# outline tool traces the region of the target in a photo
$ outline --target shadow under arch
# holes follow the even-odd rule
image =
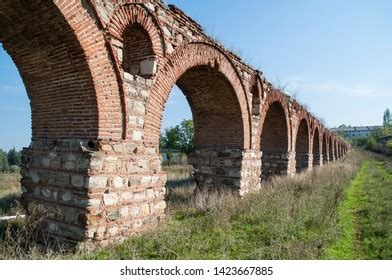
[[[280,175],[285,175],[288,173],[289,155],[289,131],[286,112],[280,101],[273,101],[268,107],[264,117],[260,141],[260,146],[262,153],[262,178],[267,179],[273,176]]]
[[[230,61],[217,49],[207,44],[190,44],[176,51],[159,71],[157,79],[152,88],[148,103],[144,132],[145,145],[157,148],[162,117],[165,106],[172,88],[175,84],[180,88],[186,97],[192,111],[195,133],[195,148],[190,160],[194,168],[194,177],[199,188],[216,189],[229,189],[237,191],[241,188],[241,172],[243,153],[249,146],[250,139],[249,112],[244,91],[240,80]]]
[[[305,170],[309,168],[309,128],[307,120],[304,117],[300,122],[297,132],[296,137],[296,149],[295,147],[296,155],[296,172],[298,173]]]
[[[320,164],[321,157],[320,154],[321,154],[320,149],[320,135],[318,127],[316,127],[314,131],[313,138],[313,166],[321,165]]]
[[[323,134],[322,143],[322,152],[323,160],[323,164],[326,164],[328,161],[327,144],[327,139],[325,131]]]

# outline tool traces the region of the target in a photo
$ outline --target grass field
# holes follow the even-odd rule
[[[345,187],[356,173],[362,158],[361,154],[354,154],[344,161],[338,162],[292,178],[277,178],[270,183],[264,185],[263,190],[258,193],[248,196],[241,200],[234,197],[228,197],[215,203],[206,208],[195,207],[191,199],[169,202],[169,211],[166,223],[156,230],[139,237],[132,238],[122,244],[96,252],[77,256],[77,258],[96,259],[317,259],[322,258],[328,245],[338,237],[336,218],[337,207],[343,196]]]
[[[341,204],[338,211],[339,223],[341,235],[334,245],[330,247],[327,251],[326,257],[332,259],[392,259],[392,171],[390,161],[383,161],[369,160],[364,162],[360,171],[346,190],[346,198]]]
[[[192,168],[185,166],[176,166],[164,167],[168,174],[167,215],[166,221],[154,230],[137,237],[133,237],[121,244],[90,252],[80,251],[75,254],[67,254],[52,252],[40,252],[34,245],[27,251],[13,248],[19,244],[10,245],[0,240],[0,258],[45,259],[61,258],[82,259],[358,259],[392,259],[391,247],[392,219],[392,185],[391,164],[385,157],[375,160],[373,155],[353,151],[344,159],[320,168],[290,178],[286,177],[278,178],[264,184],[261,191],[241,199],[233,196],[210,198],[208,205],[201,205],[192,195],[195,184],[190,176]],[[17,187],[13,193],[17,194]]]
[[[0,216],[7,215],[11,213],[15,204],[16,199],[19,197],[21,192],[20,187],[20,175],[17,173],[0,173]]]

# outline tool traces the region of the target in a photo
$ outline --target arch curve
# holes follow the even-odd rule
[[[121,126],[112,123],[123,118],[121,112],[112,108],[121,106],[121,100],[119,92],[113,89],[109,91],[103,85],[116,85],[117,81],[107,51],[103,34],[100,32],[95,18],[80,6],[81,15],[71,20],[72,14],[70,10],[81,4],[75,1],[74,7],[58,0],[44,4],[40,1],[14,1],[6,0],[1,2],[0,27],[0,40],[7,51],[17,66],[26,87],[31,102],[33,138],[58,139],[120,139],[122,132]],[[111,119],[111,123],[103,121],[100,116],[104,111],[105,119]],[[102,50],[99,54],[95,53],[96,48]],[[24,32],[15,32],[15,30],[24,30]],[[103,100],[110,99],[110,104]],[[86,37],[86,30],[90,31]]]
[[[133,24],[139,24],[148,34],[151,40],[153,49],[155,54],[159,57],[165,56],[166,52],[164,37],[161,29],[157,23],[155,18],[143,5],[136,3],[127,3],[117,7],[112,15],[109,23],[106,29],[109,34],[121,42],[123,41],[123,35],[127,28],[128,27]]]
[[[249,107],[247,103],[246,93],[243,88],[241,80],[231,61],[218,49],[209,44],[201,43],[191,43],[179,48],[173,53],[160,70],[151,91],[147,106],[146,119],[144,129],[144,138],[146,146],[157,146],[159,139],[159,134],[164,108],[169,96],[171,89],[188,70],[203,67],[207,68],[217,73],[229,83],[235,94],[235,102],[239,109],[243,134],[241,148],[246,149],[250,149],[250,118]],[[214,106],[213,102],[210,106]],[[230,122],[229,118],[226,122]]]
[[[309,168],[309,160],[310,138],[310,131],[309,120],[306,116],[302,116],[304,117],[299,118],[296,126],[295,133],[296,137],[295,138],[295,147],[296,167],[296,173],[300,172]]]
[[[257,141],[255,143],[256,146],[255,149],[261,149],[261,139],[264,128],[264,125],[267,114],[273,103],[279,103],[283,110],[286,123],[287,131],[287,152],[290,151],[291,141],[291,126],[292,128],[290,117],[290,113],[288,103],[285,96],[276,89],[269,89],[268,93],[262,103],[262,111],[260,115],[259,128],[256,137]]]

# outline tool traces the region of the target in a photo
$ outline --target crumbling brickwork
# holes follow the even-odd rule
[[[261,188],[261,181],[276,175],[291,175],[316,165],[337,159],[348,151],[349,146],[330,132],[295,100],[269,83],[261,72],[245,64],[241,59],[204,33],[199,25],[178,8],[164,5],[161,1],[113,0],[65,0],[43,1],[2,0],[0,4],[0,41],[17,66],[24,82],[31,102],[32,114],[32,143],[24,150],[22,174],[23,201],[28,213],[37,211],[46,217],[42,229],[53,236],[75,242],[90,241],[105,244],[149,229],[165,217],[165,192],[166,176],[161,167],[161,158],[158,145],[164,108],[174,84],[181,88],[191,107],[195,126],[195,149],[191,159],[198,188],[204,189],[230,191],[242,196]]]

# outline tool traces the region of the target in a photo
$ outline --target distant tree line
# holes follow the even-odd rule
[[[383,118],[383,127],[369,136],[368,137],[353,139],[352,141],[352,145],[358,147],[368,150],[376,152],[382,152],[392,154],[392,140],[386,142],[384,145],[380,146],[378,139],[387,136],[392,136],[392,117],[389,107],[384,111]]]
[[[14,148],[7,152],[1,149],[0,150],[0,172],[18,172],[20,171],[21,163],[21,151],[18,151]]]

